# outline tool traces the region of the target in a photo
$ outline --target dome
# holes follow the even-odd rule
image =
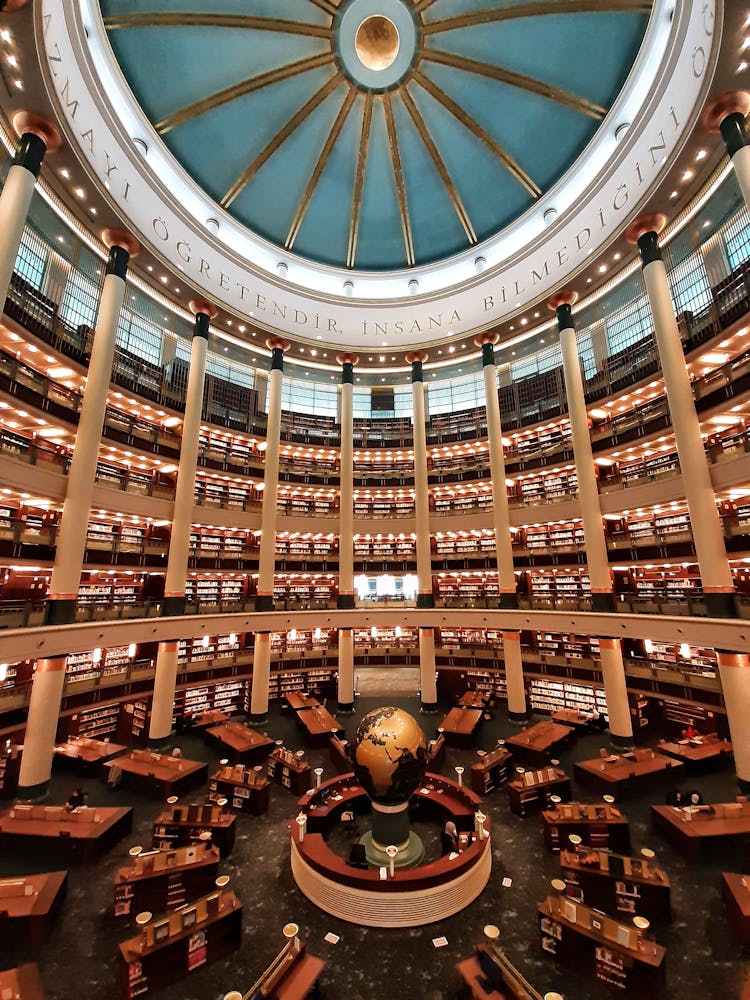
[[[161,0],[145,5],[137,0],[101,0],[101,10],[113,52],[132,94],[161,141],[195,183],[238,222],[279,249],[325,265],[368,271],[394,270],[444,260],[504,230],[528,210],[571,168],[596,134],[631,73],[647,29],[651,3],[632,0],[595,9],[591,3],[498,2],[490,6],[483,0],[286,0],[282,7],[271,0]]]
[[[427,762],[425,736],[417,722],[409,713],[394,707],[384,707],[373,710],[365,715],[357,729],[352,756],[355,775],[370,796],[377,801],[395,803],[406,802],[423,779]]]

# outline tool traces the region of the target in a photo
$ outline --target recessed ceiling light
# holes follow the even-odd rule
[[[14,79],[14,84],[17,89],[22,90],[23,88],[23,83],[20,79],[16,79],[15,81]]]
[[[7,43],[11,41],[11,33],[6,29],[0,30],[0,37],[3,41]]]
[[[603,264],[598,267],[599,273],[605,273],[607,270],[607,266]]]
[[[678,191],[674,190],[673,190],[670,195],[670,199],[676,199],[678,196]]]
[[[704,149],[700,149],[696,154],[695,159],[699,162],[706,158],[708,152]]]
[[[81,187],[76,187],[73,192],[79,199],[83,199],[85,196],[85,190]]]
[[[96,215],[97,213],[97,208],[93,206],[90,208],[90,212],[92,215]]]
[[[166,276],[161,276],[161,278],[160,279],[163,284],[166,284],[168,281],[168,277]]]
[[[622,258],[620,257],[622,256],[620,252],[616,252],[613,256],[614,261],[618,261]]]
[[[680,178],[684,182],[691,180],[694,175],[693,170],[685,170]]]
[[[8,64],[14,68],[18,66],[18,61],[15,55],[7,55],[7,60]]]

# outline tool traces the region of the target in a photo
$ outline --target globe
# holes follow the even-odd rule
[[[369,712],[361,721],[355,736],[352,755],[354,772],[359,782],[371,798],[378,802],[395,804],[407,801],[422,781],[426,770],[427,757],[425,736],[417,722],[409,713],[394,707],[382,707]]]

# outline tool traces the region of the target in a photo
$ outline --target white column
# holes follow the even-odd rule
[[[750,655],[718,650],[717,655],[720,676],[732,744],[736,772],[739,784],[744,792],[750,791],[750,715]]]
[[[211,303],[201,300],[192,300],[189,305],[196,318],[191,347],[191,357],[186,395],[179,465],[171,530],[164,598],[161,611],[162,616],[177,616],[185,613],[185,584],[190,552],[190,538],[195,500],[194,494],[202,412],[207,350],[210,320],[216,316],[218,309]],[[161,742],[171,734],[178,661],[176,643],[164,642],[159,645],[156,663],[149,736],[150,741]]]
[[[599,637],[599,642],[603,682],[611,739],[614,744],[627,746],[631,744],[633,735],[632,720],[628,698],[621,643],[620,639]]]
[[[702,123],[705,130],[711,133],[720,132],[725,143],[746,207],[750,212],[750,139],[748,135],[746,118],[750,112],[750,95],[745,91],[730,91],[721,95],[707,104],[702,117]]]
[[[19,136],[13,163],[9,169],[0,196],[0,303],[4,305],[8,291],[31,201],[44,158],[46,152],[55,152],[61,145],[60,133],[52,122],[38,115],[27,112],[18,112],[13,119],[13,124]]]
[[[352,354],[341,354],[336,358],[342,366],[340,416],[341,437],[340,446],[340,483],[339,490],[340,510],[339,533],[339,569],[337,606],[342,609],[354,608],[354,584],[353,534],[354,524],[353,479],[353,367],[357,362],[357,356]],[[354,654],[353,633],[351,629],[339,629],[338,700],[339,710],[350,711],[354,706]]]
[[[74,622],[102,429],[110,380],[116,332],[120,309],[124,296],[128,259],[140,250],[137,243],[129,234],[108,229],[102,237],[111,248],[100,302],[94,339],[74,451],[66,485],[66,494],[58,535],[49,596],[45,610],[45,623],[51,625]],[[65,677],[66,657],[38,661],[32,684],[19,780],[19,797],[38,798],[45,796],[51,773],[57,725]]]
[[[436,665],[435,654],[435,629],[430,627],[425,628],[419,627],[420,680],[421,700],[422,709],[428,711],[435,708],[437,701]]]
[[[475,343],[481,347],[483,370],[493,504],[493,519],[496,547],[496,559],[501,608],[518,608],[518,600],[514,570],[502,429],[498,394],[497,373],[494,351],[497,335],[485,334],[475,338]],[[528,716],[523,669],[520,632],[512,630],[503,631],[503,646],[509,714],[514,721],[525,721]]]
[[[255,605],[256,611],[271,611],[273,607],[277,523],[278,519],[277,496],[279,473],[279,454],[281,423],[281,401],[284,351],[290,346],[288,342],[276,338],[267,340],[267,345],[271,352],[271,366],[269,378],[269,396],[260,543],[258,589]],[[270,633],[256,633],[255,638],[251,695],[251,719],[257,722],[264,720],[268,712],[268,692],[270,673]]]
[[[47,796],[53,761],[60,707],[65,677],[66,657],[38,660],[33,678],[19,779],[18,798],[23,801],[37,801]]]
[[[255,634],[254,646],[250,714],[251,721],[258,722],[264,721],[268,714],[271,649],[271,637],[269,632],[260,632]]]
[[[723,528],[717,508],[690,382],[657,234],[664,224],[664,217],[645,216],[630,225],[626,236],[637,243],[643,264],[643,275],[652,313],[656,340],[691,522],[691,528],[708,611],[713,617],[737,617],[734,586],[725,546]]]
[[[406,355],[406,359],[412,366],[413,426],[414,473],[415,501],[416,541],[418,592],[417,607],[434,607],[432,580],[428,476],[426,436],[426,420],[425,391],[422,366],[429,356],[425,352],[417,351]]]

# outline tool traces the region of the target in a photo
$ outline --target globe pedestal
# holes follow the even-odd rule
[[[360,838],[359,843],[364,845],[368,864],[378,867],[390,865],[390,859],[386,853],[386,849],[390,844],[398,848],[398,854],[393,862],[396,869],[416,867],[423,861],[425,852],[421,839],[410,827],[408,801],[390,806],[371,800],[372,808],[372,829]]]

